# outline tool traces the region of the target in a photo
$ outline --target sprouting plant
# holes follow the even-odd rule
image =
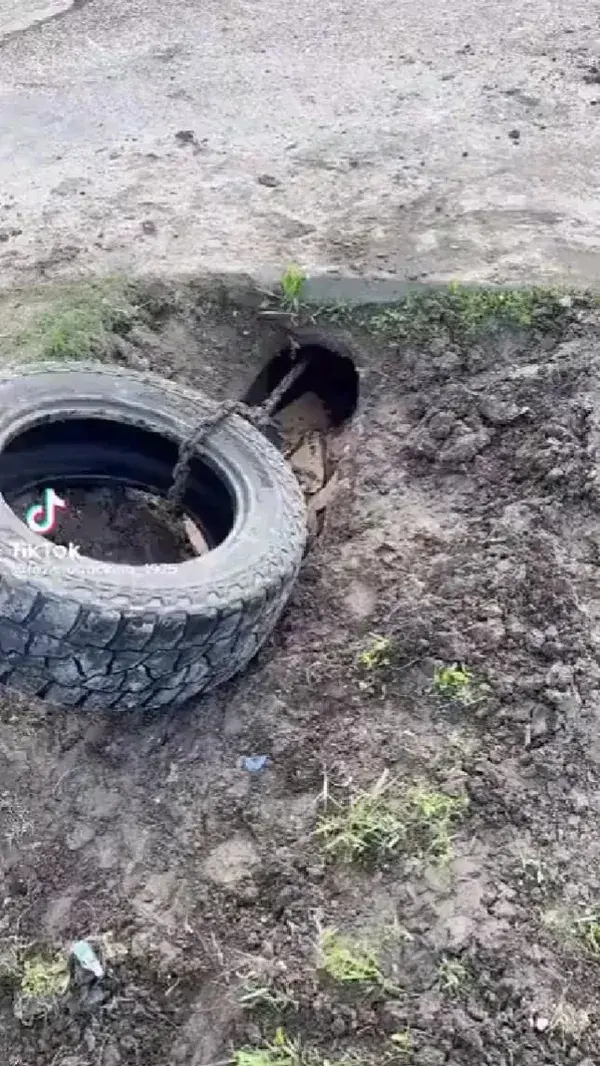
[[[392,647],[392,642],[390,638],[376,634],[372,634],[369,645],[358,654],[358,664],[366,671],[372,671],[390,665],[390,654]]]
[[[485,688],[475,678],[471,670],[461,664],[453,664],[436,668],[433,680],[433,688],[436,693],[449,701],[460,704],[465,707],[471,707],[482,702],[486,695]]]
[[[322,969],[334,980],[342,984],[353,983],[369,984],[382,987],[386,985],[386,980],[381,970],[376,951],[369,946],[350,937],[341,935],[336,930],[328,929],[321,934],[320,951]]]
[[[282,295],[282,302],[285,309],[291,312],[298,313],[304,288],[308,276],[298,267],[292,264],[287,268],[282,277],[280,284]]]
[[[600,960],[600,908],[596,908],[581,918],[575,919],[574,926],[576,934],[591,954]]]
[[[458,960],[443,956],[438,967],[436,982],[441,991],[450,996],[456,995],[467,983],[469,979],[469,972],[465,966]]]

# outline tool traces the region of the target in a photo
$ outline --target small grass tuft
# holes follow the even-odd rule
[[[293,313],[298,313],[300,309],[302,297],[307,279],[307,275],[298,267],[292,264],[286,270],[281,278],[280,285],[282,296],[283,310]]]
[[[305,1045],[299,1038],[293,1039],[288,1036],[284,1029],[280,1027],[276,1031],[273,1041],[261,1047],[246,1047],[234,1052],[232,1059],[227,1062],[223,1061],[213,1066],[391,1066],[398,1063],[398,1052],[386,1053],[365,1057],[359,1052],[351,1049],[336,1055],[332,1058],[316,1049]]]
[[[390,638],[376,634],[371,634],[369,645],[360,652],[358,656],[358,664],[364,670],[369,672],[391,665],[391,660],[392,642]]]
[[[453,796],[421,786],[410,789],[398,798],[388,795],[389,782],[384,774],[371,791],[360,791],[345,805],[337,805],[324,814],[316,831],[324,849],[330,858],[349,863],[360,863],[382,861],[401,854],[419,857],[429,857],[445,864],[452,856],[453,827],[468,806],[468,799],[465,795]]]
[[[64,995],[69,985],[69,973],[68,960],[62,954],[51,957],[45,957],[41,955],[32,956],[24,961],[20,990],[22,995],[27,998],[44,998]]]
[[[469,983],[470,977],[468,969],[458,960],[443,956],[437,969],[436,982],[438,988],[445,994],[452,997],[458,995],[465,987]]]
[[[568,1002],[563,997],[554,1009],[549,1026],[550,1032],[557,1037],[565,1050],[569,1046],[578,1045],[584,1035],[591,1025],[591,1016],[589,1011],[579,1008]]]
[[[448,702],[457,703],[466,708],[476,706],[485,700],[487,693],[486,687],[476,679],[472,671],[463,665],[456,663],[435,668],[433,681],[433,688],[434,692]]]
[[[435,790],[431,791],[424,788],[416,788],[408,792],[407,801],[413,839],[420,847],[421,854],[428,855],[443,863],[448,862],[452,856],[453,827],[468,807],[468,799],[466,795],[452,796]]]
[[[386,781],[382,779],[369,791],[360,791],[345,805],[332,805],[332,809],[323,816],[316,832],[326,853],[332,858],[347,862],[367,862],[389,858],[403,849],[406,835],[406,828],[400,812],[385,794]]]
[[[297,1007],[296,1001],[286,992],[275,988],[272,984],[249,978],[240,989],[239,1002],[247,1011],[260,1010],[271,1011],[281,1015],[285,1010]]]
[[[591,912],[575,920],[573,924],[575,933],[590,954],[600,962],[600,908],[594,908]]]
[[[353,984],[357,983],[382,987],[386,986],[386,980],[381,970],[376,951],[367,945],[347,936],[343,936],[333,929],[323,930],[320,943],[321,968],[335,981],[342,984]]]

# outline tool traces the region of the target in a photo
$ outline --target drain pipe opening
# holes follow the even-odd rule
[[[291,465],[304,491],[307,502],[310,531],[317,535],[323,530],[326,510],[336,497],[341,483],[340,465],[354,449],[359,398],[359,374],[355,361],[346,345],[337,340],[331,340],[320,331],[299,329],[279,338],[271,348],[272,354],[246,393],[243,401],[250,406],[260,405],[279,387],[294,366],[304,366],[299,375],[284,392],[273,411],[275,425],[268,430],[268,437],[281,449]]]

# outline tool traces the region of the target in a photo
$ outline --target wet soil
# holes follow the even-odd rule
[[[592,1066],[600,1054],[600,958],[575,930],[599,900],[600,743],[598,737],[600,619],[597,461],[598,423],[598,320],[587,311],[554,335],[498,334],[461,346],[440,339],[416,350],[356,335],[362,361],[363,429],[351,505],[338,510],[305,564],[290,606],[272,639],[248,672],[186,712],[149,719],[135,714],[118,719],[51,711],[5,693],[0,706],[0,946],[42,944],[57,950],[82,937],[108,936],[119,948],[100,999],[67,996],[56,1011],[26,1027],[13,1016],[14,980],[0,977],[0,1059],[9,1066],[202,1066],[229,1061],[235,1048],[271,1041],[278,1025],[320,1053],[321,1062],[429,1066]],[[417,780],[450,795],[467,794],[469,804],[447,864],[394,854],[378,867],[360,870],[326,861],[315,832],[325,789],[339,799],[373,785],[386,769],[397,790]],[[241,391],[259,365],[259,331],[252,311],[206,308],[186,322],[165,320],[160,334],[139,339],[136,358],[213,392]],[[316,945],[322,925],[371,939],[400,928],[381,960],[394,990],[337,984],[318,971]],[[468,706],[441,698],[431,688],[436,666],[462,662],[487,686],[485,698]],[[365,676],[358,659],[377,633],[390,639],[390,660]],[[264,773],[248,773],[242,759],[259,753],[270,756]],[[390,1038],[409,1031],[409,1050]],[[270,994],[247,998],[251,985]]]

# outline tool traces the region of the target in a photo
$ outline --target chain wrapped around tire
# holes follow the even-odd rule
[[[303,556],[307,533],[305,504],[300,487],[282,456],[261,432],[236,413],[215,425],[199,447],[202,460],[225,485],[233,506],[233,526],[212,552],[174,566],[153,567],[103,563],[83,556],[78,560],[53,558],[51,566],[24,565],[19,545],[40,545],[40,535],[30,531],[7,504],[6,497],[36,485],[103,477],[118,462],[130,469],[129,483],[168,492],[173,467],[141,452],[126,456],[108,431],[106,444],[93,439],[79,448],[30,443],[49,424],[77,419],[129,426],[162,437],[177,448],[193,434],[195,425],[218,413],[219,405],[198,393],[151,375],[93,365],[63,363],[7,368],[0,375],[0,678],[15,688],[59,704],[91,708],[155,708],[182,703],[223,683],[245,667],[272,631],[293,587]],[[19,450],[18,439],[35,429],[34,436]]]

